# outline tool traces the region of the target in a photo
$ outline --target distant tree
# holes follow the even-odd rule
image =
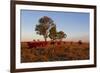
[[[44,16],[40,18],[37,25],[36,24],[35,32],[36,30],[37,34],[42,35],[43,35],[43,36],[46,42],[48,37],[49,31],[53,25],[55,23],[53,21],[50,17]]]
[[[41,40],[37,39],[38,42]]]
[[[34,42],[37,40],[33,39]]]
[[[63,31],[59,31],[58,33],[57,31],[57,37],[56,38],[60,40],[61,42],[62,40],[62,39],[67,37],[67,36]]]
[[[79,40],[78,43],[81,44],[82,44],[82,40]]]

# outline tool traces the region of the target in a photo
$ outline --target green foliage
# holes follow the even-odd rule
[[[56,38],[56,26],[55,26],[51,28],[49,32],[50,33],[49,36],[50,39],[55,40]]]
[[[42,24],[38,24],[40,25],[36,25],[36,27],[35,31],[37,31],[37,34],[41,35],[45,35],[46,33],[46,31],[45,26],[44,28]]]
[[[62,39],[67,37],[67,36],[63,31],[59,31],[58,33],[57,31],[57,39],[62,40]]]
[[[48,31],[51,27],[53,23],[53,20],[50,18],[46,16],[44,16],[40,18],[38,22],[38,26],[37,24],[35,30],[37,33],[37,34],[42,35],[43,35],[43,36],[45,40],[46,41],[48,37],[48,33],[50,33]]]
[[[49,23],[49,24],[53,23],[53,20],[49,17],[45,16],[39,19],[39,23],[45,24]]]
[[[67,35],[62,31],[57,32],[56,28],[56,24],[54,22],[50,17],[44,16],[40,18],[37,25],[36,24],[35,32],[36,30],[37,34],[42,35],[43,35],[43,36],[45,40],[46,41],[48,37],[52,40],[53,40],[53,41],[57,39],[62,40],[64,37],[65,39]]]

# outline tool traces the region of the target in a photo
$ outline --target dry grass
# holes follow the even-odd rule
[[[43,44],[44,43],[46,42],[41,42],[43,43],[38,45],[39,44],[35,44],[35,46],[33,46],[32,45],[34,45],[34,42],[30,42],[29,43],[31,43],[31,47],[30,48],[30,44],[28,44],[28,42],[23,42],[21,42],[21,62],[39,62],[54,61],[58,61],[73,60],[84,60],[89,59],[89,43],[81,43],[81,44],[77,42],[60,42],[62,43],[57,42],[53,44],[52,44],[49,42],[46,43],[48,44]]]

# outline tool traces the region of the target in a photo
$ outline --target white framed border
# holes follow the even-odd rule
[[[32,68],[51,67],[65,66],[69,66],[84,65],[89,65],[94,64],[94,11],[93,9],[79,8],[64,7],[57,7],[45,6],[41,6],[37,5],[39,6],[33,5],[22,5],[18,4],[17,6],[16,4],[16,13],[15,11],[16,16],[15,14],[16,18],[15,17],[16,21],[15,19],[16,23],[15,21],[16,27],[16,35],[17,35],[15,39],[16,43],[15,46],[16,44],[15,48],[16,47],[15,49],[16,53],[16,69],[19,69]],[[68,61],[63,61],[49,62],[42,62],[34,63],[36,62],[32,63],[21,63],[20,59],[21,61],[21,55],[20,50],[21,52],[20,45],[20,24],[21,26],[20,21],[20,11],[21,9],[34,10],[42,10],[53,11],[57,11],[72,12],[79,12],[90,13],[90,37],[91,35],[90,40],[90,59],[88,60],[82,60]]]

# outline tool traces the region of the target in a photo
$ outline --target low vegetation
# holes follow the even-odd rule
[[[46,41],[34,41],[32,42],[21,42],[21,62],[40,62],[55,61],[63,61],[67,60],[65,61],[70,60],[84,60],[89,59],[89,43],[84,43],[82,41],[80,45],[80,41],[78,42],[67,42],[63,41],[59,42],[59,41],[54,42],[53,40],[53,42],[49,41],[45,42]]]

